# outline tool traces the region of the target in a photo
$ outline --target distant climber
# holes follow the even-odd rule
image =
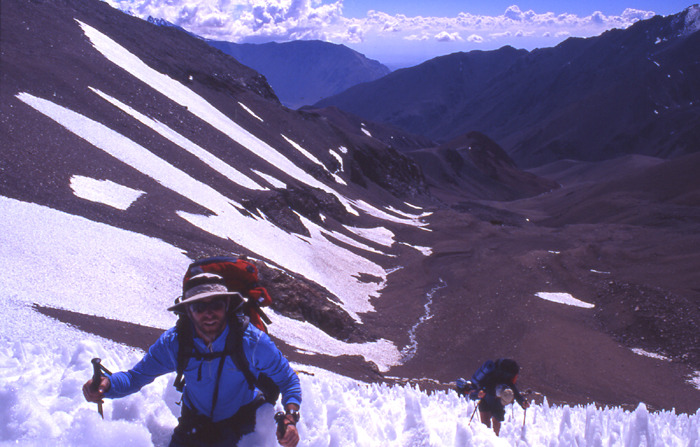
[[[465,396],[469,396],[469,395],[474,389],[472,382],[463,378],[456,380],[455,389],[459,397]]]
[[[489,359],[473,374],[471,382],[473,389],[470,394],[472,400],[480,399],[478,406],[481,420],[489,429],[493,420],[493,429],[497,436],[499,435],[501,423],[504,419],[505,413],[504,406],[512,403],[514,398],[524,409],[529,407],[529,403],[520,395],[516,385],[520,368],[516,361],[509,359],[499,359],[495,361]]]

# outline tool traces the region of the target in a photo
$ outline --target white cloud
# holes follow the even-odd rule
[[[504,17],[505,17],[512,20],[518,21],[522,20],[522,13],[517,5],[512,5],[505,10]]]
[[[458,32],[451,33],[445,32],[447,31],[443,31],[435,35],[435,39],[440,42],[449,42],[462,41],[465,40],[461,38]]]
[[[422,35],[415,35],[405,36],[404,38],[405,40],[414,41],[425,41],[430,39],[430,36],[424,34]]]
[[[598,24],[602,24],[606,22],[605,21],[606,17],[599,11],[595,11],[591,16],[591,22]]]
[[[605,15],[598,11],[583,17],[568,13],[536,12],[532,10],[522,11],[518,5],[509,6],[502,15],[492,16],[476,15],[463,12],[454,17],[415,16],[411,17],[401,14],[391,14],[371,9],[364,18],[348,18],[343,15],[343,0],[103,0],[114,6],[143,18],[150,16],[162,18],[205,38],[230,41],[259,43],[271,41],[305,40],[316,39],[342,44],[355,44],[358,51],[363,51],[363,44],[368,49],[391,48],[385,52],[400,52],[400,41],[421,42],[421,47],[446,42],[463,43],[461,49],[473,44],[484,44],[483,48],[497,48],[507,39],[519,38],[517,45],[527,48],[539,47],[539,39],[550,37],[564,38],[570,36],[588,37],[598,35],[611,28],[625,28],[639,20],[650,18],[654,12],[628,8],[620,15]],[[406,47],[406,52],[416,52],[417,47]]]
[[[509,31],[505,31],[507,32],[499,33],[492,33],[488,35],[493,38],[510,37],[514,34],[513,33]]]

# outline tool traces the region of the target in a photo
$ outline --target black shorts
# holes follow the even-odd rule
[[[240,408],[238,412],[230,418],[215,422],[211,421],[208,417],[201,415],[183,405],[182,414],[179,419],[179,423],[174,430],[169,447],[181,447],[236,446],[241,437],[254,431],[256,422],[256,410],[266,402],[259,395],[254,401]]]
[[[479,404],[479,412],[490,412],[493,417],[500,421],[504,421],[505,412],[504,407],[501,403],[500,399],[494,395],[488,394],[483,398],[482,398]]]

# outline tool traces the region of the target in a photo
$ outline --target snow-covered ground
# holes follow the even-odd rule
[[[0,309],[6,317],[0,328],[0,441],[0,445],[39,446],[166,446],[179,413],[179,395],[172,386],[173,374],[160,378],[137,394],[104,404],[105,420],[100,419],[95,406],[84,401],[80,387],[92,375],[91,359],[98,356],[111,371],[129,369],[144,353],[80,331],[31,310],[32,302],[163,328],[173,325],[175,317],[164,310],[178,293],[179,278],[190,260],[177,248],[151,238],[36,205],[0,197],[0,263],[5,278],[0,283]],[[301,446],[571,446],[700,446],[700,414],[648,413],[642,403],[633,413],[616,408],[532,406],[526,413],[518,407],[508,408],[500,439],[475,419],[469,424],[474,404],[458,397],[455,392],[430,394],[411,387],[369,385],[305,365],[293,364],[302,382]],[[312,326],[304,328],[304,350],[332,355],[350,352],[349,346],[330,339]],[[242,446],[275,446],[273,408],[260,409],[256,432],[243,439]],[[396,362],[396,348],[377,343],[355,346],[355,352],[384,366]],[[300,341],[286,338],[302,329],[278,314],[269,330],[294,345]]]
[[[633,413],[616,408],[597,409],[593,406],[582,407],[532,406],[525,412],[518,406],[508,407],[500,438],[478,421],[478,415],[469,423],[475,404],[459,397],[453,392],[428,394],[416,388],[364,384],[304,365],[293,365],[302,381],[303,399],[299,429],[302,446],[509,446],[669,446],[688,447],[700,445],[700,413],[691,416],[669,413],[649,413],[642,403]],[[119,400],[106,400],[104,407],[105,420],[100,419],[95,406],[84,401],[80,387],[91,375],[91,358],[99,356],[110,370],[127,368],[139,359],[140,353],[54,323],[37,314],[33,319],[47,339],[40,341],[24,341],[7,337],[0,339],[0,445],[39,446],[167,446],[179,412],[179,396],[172,385],[173,375],[163,377],[136,394]],[[259,409],[257,430],[243,439],[241,446],[275,446],[273,408]]]

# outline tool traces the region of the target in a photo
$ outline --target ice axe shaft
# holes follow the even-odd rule
[[[101,383],[102,374],[101,358],[92,358],[93,369],[93,373],[92,382],[90,388],[92,392],[97,392]],[[101,416],[104,420],[103,408],[103,404],[100,402],[98,402],[98,412]]]

